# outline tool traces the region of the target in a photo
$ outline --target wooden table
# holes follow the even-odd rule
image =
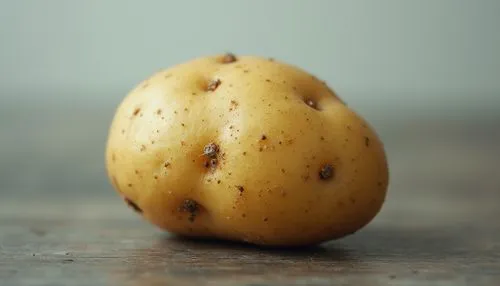
[[[15,186],[22,184],[11,177],[18,173],[13,171],[4,185],[8,190],[0,202],[0,285],[273,285],[496,285],[500,285],[500,138],[496,129],[485,129],[484,125],[452,128],[425,124],[420,129],[410,126],[392,131],[385,135],[391,170],[391,182],[387,201],[382,211],[372,223],[358,233],[344,239],[305,249],[261,249],[247,245],[212,241],[193,241],[180,239],[161,232],[130,211],[105,183],[101,168],[94,172],[101,175],[94,188],[76,186],[77,190],[63,192],[64,188],[71,189],[71,180],[84,184],[83,175],[72,175],[66,185],[56,185],[58,190],[52,190],[48,182],[38,189],[26,190]],[[67,155],[56,158],[61,164],[52,163],[47,167],[39,166],[39,173],[51,166],[73,166],[75,172],[89,175],[76,165],[70,149],[60,148]],[[91,159],[100,166],[101,152]],[[59,173],[72,174],[60,168]],[[32,185],[41,185],[38,178]]]

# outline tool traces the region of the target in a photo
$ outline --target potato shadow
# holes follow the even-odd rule
[[[332,279],[345,276],[355,277],[361,274],[380,273],[397,273],[404,275],[417,275],[419,265],[425,264],[446,271],[449,266],[446,261],[468,257],[474,259],[478,255],[471,246],[478,237],[485,241],[489,238],[474,230],[459,226],[415,228],[405,227],[392,227],[381,225],[373,225],[348,237],[319,245],[307,247],[279,248],[261,247],[250,244],[209,239],[193,239],[165,234],[156,236],[151,247],[127,250],[129,259],[123,279],[144,283],[142,273],[152,273],[149,278],[161,281],[192,281],[198,279],[209,279],[213,281],[226,281],[236,277],[273,279],[277,277],[328,277]],[[470,264],[470,270],[480,271]],[[495,237],[491,237],[493,243]]]

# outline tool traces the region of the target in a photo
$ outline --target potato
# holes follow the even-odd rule
[[[118,107],[111,124],[106,149],[106,162],[107,172],[114,187],[131,207],[154,225],[177,235],[248,242],[252,244],[275,246],[300,246],[317,244],[351,234],[368,224],[380,210],[385,200],[388,181],[388,166],[383,145],[371,126],[346,105],[326,84],[300,68],[281,62],[256,56],[238,56],[228,54],[200,57],[158,72],[140,84],[126,96]]]

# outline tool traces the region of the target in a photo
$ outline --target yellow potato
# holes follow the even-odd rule
[[[170,232],[184,236],[207,237],[247,242],[260,245],[291,246],[316,244],[348,235],[368,224],[380,210],[385,199],[388,182],[388,168],[382,143],[372,128],[359,116],[345,105],[325,84],[301,69],[281,62],[254,56],[236,56],[229,54],[198,58],[159,72],[143,82],[127,95],[117,109],[109,131],[106,153],[106,164],[109,177],[114,187],[130,206],[152,223]]]

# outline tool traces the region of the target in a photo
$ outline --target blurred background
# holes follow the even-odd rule
[[[299,66],[324,80],[353,108],[372,124],[385,142],[391,169],[390,200],[409,199],[401,195],[410,186],[416,192],[470,192],[473,197],[500,191],[498,161],[500,154],[500,1],[445,0],[441,1],[388,1],[279,0],[143,1],[0,0],[0,200],[12,198],[34,202],[49,197],[72,199],[100,196],[104,198],[114,196],[106,177],[104,166],[104,149],[108,128],[115,109],[129,90],[156,71],[199,56],[227,52],[272,57]]]

